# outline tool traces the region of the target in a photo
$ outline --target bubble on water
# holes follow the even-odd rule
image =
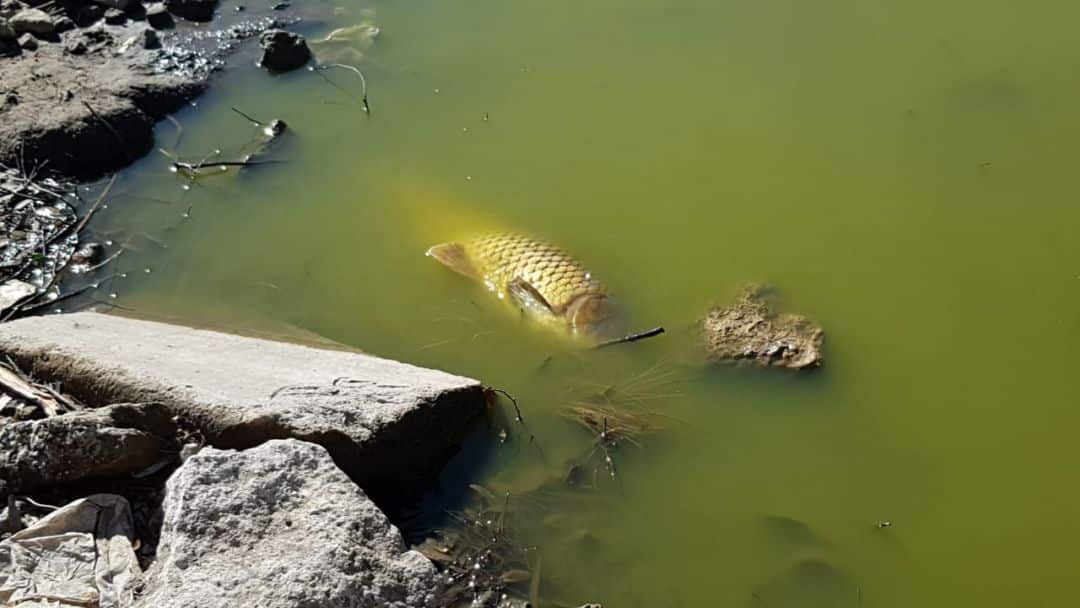
[[[180,187],[185,191],[189,191],[190,189],[190,184],[184,184]]]
[[[435,94],[439,94],[440,93],[440,89],[439,88],[435,88],[434,91]]]
[[[144,270],[144,272],[148,274],[151,273],[151,269],[150,267],[146,267]]]
[[[472,176],[470,175],[465,177],[466,181],[470,181],[472,180]]]
[[[118,296],[119,295],[115,292],[113,292],[109,294],[109,298],[114,299],[116,299]]]

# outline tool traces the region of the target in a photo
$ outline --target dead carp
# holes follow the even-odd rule
[[[508,298],[525,312],[548,324],[564,328],[574,334],[594,340],[613,336],[616,329],[617,315],[615,303],[601,283],[580,264],[559,248],[546,242],[518,234],[502,233],[477,237],[463,243],[450,242],[433,246],[426,253],[454,271],[481,282],[500,299]]]

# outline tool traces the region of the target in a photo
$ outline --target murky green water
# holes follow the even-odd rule
[[[243,66],[178,118],[185,124],[180,153],[194,159],[215,148],[236,148],[254,133],[229,107],[289,122],[293,137],[274,153],[288,163],[202,180],[186,193],[163,157],[148,158],[124,176],[119,188],[140,198],[114,202],[107,222],[140,253],[122,258],[130,278],[113,284],[117,303],[144,314],[247,329],[295,326],[374,353],[481,378],[516,395],[542,456],[512,422],[506,444],[489,434],[494,457],[472,465],[475,481],[519,494],[589,453],[592,437],[557,414],[590,383],[622,383],[654,367],[669,375],[650,406],[674,418],[662,433],[616,453],[617,481],[548,501],[524,528],[543,556],[543,603],[600,601],[609,606],[1064,606],[1073,602],[1080,509],[1076,349],[1080,333],[1080,217],[1075,180],[1080,130],[1080,59],[1075,43],[1076,4],[1063,2],[719,2],[414,0],[312,7],[330,18],[306,30],[313,37],[340,26],[373,22],[383,31],[375,43],[318,48],[325,59],[359,64],[369,79],[372,115],[309,71],[274,78]],[[427,246],[492,226],[546,235],[587,263],[627,304],[633,326],[666,325],[665,337],[599,353],[575,353],[555,336],[524,326],[483,291],[421,255]],[[693,324],[711,301],[723,301],[747,280],[769,280],[782,291],[785,308],[811,315],[827,329],[827,366],[810,375],[703,369],[694,364]],[[327,74],[347,90],[360,90],[350,73]],[[169,146],[175,130],[165,124],[158,140]],[[821,568],[818,557],[843,574],[840,581]]]

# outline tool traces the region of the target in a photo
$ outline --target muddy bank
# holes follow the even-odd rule
[[[136,0],[100,4],[75,0],[45,4],[38,8],[12,0],[3,0],[0,13],[0,162],[25,172],[40,171],[83,179],[93,177],[129,164],[153,148],[153,125],[207,88],[210,77],[240,41],[292,20],[291,15],[270,5],[248,11],[218,11],[216,2],[205,0],[179,0],[143,4]],[[207,21],[216,16],[211,24],[195,24],[190,20]]]

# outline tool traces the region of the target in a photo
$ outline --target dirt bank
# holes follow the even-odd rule
[[[259,10],[203,12],[217,3],[188,0],[143,5],[137,0],[108,3],[126,7],[126,11],[80,0],[47,3],[38,8],[12,0],[2,0],[0,10],[0,163],[29,172],[38,167],[49,173],[84,179],[123,167],[149,151],[153,144],[153,124],[203,91],[211,76],[238,42],[292,19],[287,13],[268,5]],[[181,17],[214,16],[212,23],[192,23]]]

